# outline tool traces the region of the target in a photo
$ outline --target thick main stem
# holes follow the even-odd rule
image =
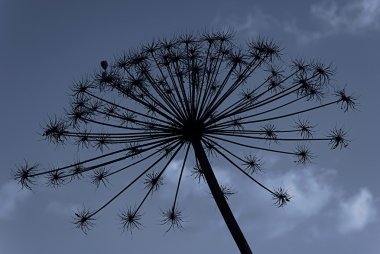
[[[192,145],[197,159],[203,172],[208,185],[219,209],[229,230],[237,245],[241,253],[246,254],[253,254],[232,212],[227,202],[219,185],[209,162],[203,147],[201,143],[200,139],[192,139]]]

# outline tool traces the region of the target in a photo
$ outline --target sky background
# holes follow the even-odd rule
[[[379,101],[380,17],[380,0],[314,1],[177,1],[78,1],[0,0],[0,210],[0,253],[12,254],[25,253],[35,254],[46,253],[163,253],[237,253],[237,249],[205,185],[199,184],[186,174],[181,195],[181,205],[186,216],[183,230],[165,233],[166,227],[159,225],[161,210],[174,193],[167,188],[153,196],[144,210],[144,228],[131,235],[122,231],[116,216],[123,203],[122,199],[100,215],[95,228],[86,235],[71,225],[72,211],[84,204],[96,206],[117,190],[117,182],[109,188],[96,188],[88,181],[77,182],[56,190],[40,185],[30,191],[22,191],[12,179],[11,170],[24,160],[56,165],[70,162],[77,154],[77,147],[57,147],[42,140],[40,127],[49,116],[62,114],[69,101],[68,93],[72,82],[97,68],[100,60],[117,58],[124,51],[157,38],[171,37],[175,34],[230,28],[234,30],[237,42],[242,44],[252,37],[261,36],[274,39],[284,50],[284,62],[300,57],[331,62],[338,68],[333,83],[353,92],[359,99],[358,111],[345,113],[339,110],[327,111],[318,118],[318,126],[342,125],[349,130],[351,142],[349,147],[340,151],[330,151],[326,145],[317,145],[313,151],[318,155],[311,164],[303,168],[297,167],[281,156],[264,155],[266,172],[261,177],[268,186],[287,185],[294,198],[289,205],[280,209],[273,207],[271,197],[238,175],[234,174],[213,158],[218,175],[238,192],[231,198],[230,204],[251,246],[255,253],[315,253],[377,254],[380,250],[380,163],[379,148],[380,138]],[[144,187],[127,196],[133,201]],[[168,186],[175,185],[174,179],[166,179]]]

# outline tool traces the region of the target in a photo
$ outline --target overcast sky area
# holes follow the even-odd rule
[[[40,127],[50,116],[61,115],[69,102],[69,93],[72,82],[94,71],[104,58],[110,61],[124,52],[155,39],[170,37],[176,34],[209,30],[234,29],[236,44],[243,45],[250,38],[260,36],[274,39],[283,49],[283,60],[285,64],[295,58],[318,59],[337,66],[333,82],[358,97],[358,110],[345,113],[340,109],[326,110],[312,121],[325,130],[338,125],[349,131],[350,146],[345,149],[331,151],[326,143],[313,144],[314,161],[304,167],[296,166],[286,157],[270,154],[262,154],[266,171],[258,177],[269,186],[285,186],[294,198],[286,207],[278,208],[274,207],[272,197],[239,174],[235,174],[215,157],[211,159],[218,177],[237,192],[229,199],[229,203],[254,253],[309,253],[379,254],[380,248],[380,134],[379,101],[380,83],[380,0],[272,1],[265,0],[247,1],[180,1],[176,0],[146,1],[104,1],[0,0],[0,204],[0,253],[8,254],[125,253],[239,253],[237,248],[225,225],[206,185],[195,180],[186,171],[180,195],[180,204],[185,216],[182,230],[166,232],[167,227],[160,225],[161,209],[166,209],[172,198],[176,179],[166,176],[166,185],[149,199],[143,211],[143,228],[132,235],[122,231],[117,215],[126,203],[139,202],[144,186],[137,187],[105,210],[97,218],[96,225],[86,236],[72,225],[73,211],[83,206],[96,207],[118,190],[125,179],[115,179],[108,188],[97,188],[88,180],[74,182],[58,189],[49,188],[42,182],[31,191],[21,189],[13,179],[10,171],[25,160],[39,163],[43,166],[66,164],[79,156],[76,146],[58,147],[43,140]],[[168,170],[174,171],[181,162],[177,159]]]

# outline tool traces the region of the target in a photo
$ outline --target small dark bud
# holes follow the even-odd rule
[[[106,70],[108,66],[108,62],[106,60],[102,60],[100,63],[101,66],[103,70]]]

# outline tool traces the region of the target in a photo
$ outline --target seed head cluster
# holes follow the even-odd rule
[[[336,127],[326,135],[319,136],[314,124],[309,121],[311,112],[325,110],[337,104],[344,112],[355,108],[355,98],[336,88],[331,94],[331,82],[334,70],[331,66],[316,61],[292,60],[285,64],[280,47],[270,40],[262,39],[252,40],[243,47],[237,46],[230,32],[186,34],[170,39],[158,40],[127,52],[113,61],[102,60],[96,73],[74,83],[71,92],[72,96],[70,105],[63,118],[50,118],[43,130],[43,137],[55,144],[74,144],[80,149],[94,150],[94,156],[58,167],[41,170],[37,165],[23,164],[14,171],[14,178],[25,188],[31,188],[39,177],[45,177],[48,185],[55,188],[86,177],[97,187],[106,185],[116,176],[123,177],[122,172],[132,170],[135,175],[126,179],[126,185],[96,209],[84,209],[75,213],[74,224],[86,233],[94,224],[96,215],[117,200],[121,200],[136,183],[146,185],[146,191],[137,205],[128,208],[119,214],[120,222],[125,230],[130,231],[141,228],[142,209],[147,197],[162,188],[168,167],[174,160],[181,161],[180,166],[176,169],[178,180],[173,196],[174,200],[169,209],[162,212],[162,223],[173,229],[182,227],[183,213],[178,208],[177,199],[183,174],[187,171],[200,183],[204,182],[204,172],[192,150],[194,142],[200,142],[210,156],[215,156],[229,167],[271,195],[276,206],[282,207],[292,198],[283,187],[271,189],[261,182],[260,174],[264,169],[263,154],[274,153],[292,157],[297,164],[304,164],[314,158],[309,144],[316,142],[325,142],[333,149],[346,147],[349,143],[345,130]],[[236,193],[228,187],[220,185],[226,198]]]

